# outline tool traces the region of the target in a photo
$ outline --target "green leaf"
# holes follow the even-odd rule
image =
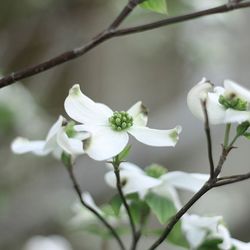
[[[248,132],[247,132],[243,134],[245,138],[249,139],[250,141],[250,133]]]
[[[171,201],[167,198],[156,194],[154,193],[148,193],[145,198],[145,200],[148,205],[151,209],[153,213],[154,213],[161,224],[164,224],[177,212],[175,207],[172,201]]]
[[[209,239],[204,242],[197,250],[211,250],[211,249],[215,250],[219,250],[222,249],[218,246],[224,241],[222,239],[218,238],[212,238],[214,239]]]
[[[126,146],[123,150],[118,156],[118,161],[121,162],[122,161],[128,156],[131,149],[132,145],[127,145],[129,146]]]
[[[140,224],[146,219],[150,212],[150,210],[148,206],[144,201],[138,200],[137,201],[133,201],[130,205],[130,210],[132,217],[133,220],[135,224]]]
[[[180,220],[174,227],[167,238],[167,241],[175,245],[190,249],[189,248],[189,244],[184,234],[183,233],[181,225],[181,224]]]
[[[10,132],[14,129],[15,121],[15,115],[11,109],[6,105],[2,103],[0,103],[0,128],[1,132],[5,133],[9,133]]]
[[[248,129],[250,125],[250,124],[247,120],[246,122],[244,122],[238,125],[237,128],[237,135],[240,136],[245,134]]]
[[[116,195],[111,199],[110,204],[114,212],[115,216],[119,216],[120,210],[122,203],[122,201],[119,195]]]
[[[155,12],[163,14],[167,14],[167,5],[166,0],[147,0],[140,4],[140,5],[142,8]]]

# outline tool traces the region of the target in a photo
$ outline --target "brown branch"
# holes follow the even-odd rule
[[[116,186],[120,197],[127,213],[129,220],[132,232],[132,241],[131,250],[135,250],[137,242],[138,242],[136,229],[131,212],[125,196],[122,189],[122,184],[120,176],[120,163],[118,159],[118,157],[115,157],[113,162],[112,162],[114,169],[114,173],[116,177]]]
[[[177,23],[186,21],[214,14],[223,13],[237,9],[245,8],[250,7],[250,2],[238,2],[240,3],[229,4],[225,4],[217,7],[204,10],[184,15],[182,15],[165,19],[155,22],[143,25],[128,28],[120,29],[116,29],[125,19],[131,12],[131,3],[126,6],[116,19],[109,27],[89,41],[89,42],[82,46],[66,52],[48,60],[38,64],[10,74],[0,79],[0,88],[10,85],[15,82],[26,78],[40,73],[64,63],[71,60],[79,57],[101,44],[107,40],[112,38],[146,31],[170,25]],[[133,0],[130,1],[134,2]]]
[[[79,185],[77,181],[73,172],[73,166],[68,166],[67,169],[74,188],[78,196],[80,201],[83,206],[94,214],[103,224],[107,228],[117,241],[117,242],[119,245],[121,250],[125,250],[125,247],[119,236],[116,231],[102,215],[97,211],[86,203],[85,202],[82,197],[82,193]]]
[[[210,128],[208,113],[207,109],[207,105],[206,101],[201,101],[202,106],[205,120],[204,123],[204,128],[206,135],[207,143],[208,155],[210,170],[210,178],[212,179],[214,176],[214,169],[215,169],[214,165],[212,149],[212,142]]]
[[[226,177],[218,178],[218,180],[214,186],[217,187],[226,185],[235,183],[249,179],[250,179],[250,173],[247,173],[247,174],[231,176]]]

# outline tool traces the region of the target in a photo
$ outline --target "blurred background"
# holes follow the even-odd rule
[[[223,14],[215,15],[143,33],[112,39],[80,58],[0,90],[0,250],[20,250],[29,237],[38,234],[42,235],[59,234],[64,236],[72,243],[74,250],[87,249],[95,250],[100,249],[100,242],[95,238],[84,233],[70,230],[67,225],[72,215],[70,207],[76,198],[64,167],[51,157],[39,158],[32,155],[17,156],[10,153],[10,144],[14,138],[21,135],[32,139],[44,139],[48,130],[60,114],[66,115],[62,107],[69,88],[75,83],[79,83],[84,93],[96,101],[105,103],[115,110],[125,110],[140,99],[150,109],[149,126],[160,129],[171,128],[178,124],[183,126],[181,138],[176,148],[151,148],[131,140],[133,149],[129,160],[143,167],[155,162],[164,165],[170,170],[208,173],[208,163],[206,149],[206,142],[202,123],[192,116],[186,105],[186,97],[188,90],[204,76],[216,84],[221,84],[226,77],[250,88],[250,72],[249,68],[250,48],[250,8]],[[35,64],[67,50],[81,45],[108,25],[115,17],[124,5],[126,0],[12,0],[0,2],[0,69],[2,74],[6,74],[29,65]],[[211,215],[223,215],[234,237],[244,241],[250,241],[250,183],[246,182],[213,190],[198,202],[191,210],[200,214]],[[114,191],[107,187],[103,178],[106,169],[105,164],[92,161],[86,155],[77,160],[76,170],[77,176],[83,190],[88,190],[99,204],[110,199]],[[249,171],[249,142],[241,140],[236,145],[240,147],[232,152],[224,169],[225,174],[243,173]],[[172,16],[222,4],[227,1],[207,0],[168,0],[169,16]],[[124,27],[165,18],[165,16],[138,9],[126,20]],[[224,126],[213,126],[212,130],[214,147],[214,156],[218,159]],[[190,193],[182,193],[183,200],[189,199]],[[117,249],[116,244],[111,242],[109,249]],[[148,244],[152,239],[146,239],[144,244]]]

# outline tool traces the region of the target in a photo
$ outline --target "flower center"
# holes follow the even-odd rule
[[[246,111],[248,108],[248,102],[239,98],[238,96],[233,93],[230,94],[225,96],[221,95],[220,95],[219,99],[219,103],[225,107],[226,109],[230,108],[236,110],[242,111]]]
[[[117,112],[119,111],[115,111],[111,117],[109,119],[109,123],[111,126],[113,130],[117,131],[121,131],[126,130],[132,126],[133,124],[133,120],[132,116],[130,116],[127,112],[123,111]]]

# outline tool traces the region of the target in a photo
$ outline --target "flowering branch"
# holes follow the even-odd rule
[[[120,249],[125,250],[125,247],[119,236],[115,230],[109,223],[100,213],[90,206],[84,201],[82,197],[82,193],[79,185],[75,177],[73,170],[73,166],[71,165],[67,167],[66,167],[68,171],[70,178],[73,184],[75,190],[78,196],[80,201],[83,206],[94,214],[107,228],[117,241],[120,247]]]
[[[82,46],[69,51],[63,53],[59,55],[48,60],[38,64],[10,74],[0,79],[0,88],[13,84],[17,81],[40,73],[83,55],[94,48],[106,41],[112,38],[146,31],[170,25],[177,23],[186,21],[210,15],[232,11],[238,9],[250,7],[250,2],[236,1],[213,8],[203,10],[188,14],[168,18],[158,21],[147,24],[122,29],[118,29],[119,26],[126,18],[132,11],[141,1],[135,0],[130,0],[129,2],[111,25],[106,29],[93,38],[87,43]]]
[[[176,224],[189,209],[204,195],[213,188],[238,182],[245,180],[250,178],[250,172],[244,175],[240,175],[218,178],[217,178],[220,173],[229,153],[233,148],[234,143],[238,139],[239,135],[237,134],[228,146],[222,145],[222,152],[220,157],[216,168],[214,168],[213,158],[212,151],[212,146],[210,130],[208,113],[207,109],[206,100],[201,102],[202,107],[204,115],[204,127],[207,138],[208,155],[210,166],[210,178],[202,187],[183,207],[172,217],[164,230],[162,234],[158,239],[148,250],[153,250],[157,248],[168,236]],[[229,134],[228,126],[226,128],[227,133],[225,133],[225,137],[230,135]]]

